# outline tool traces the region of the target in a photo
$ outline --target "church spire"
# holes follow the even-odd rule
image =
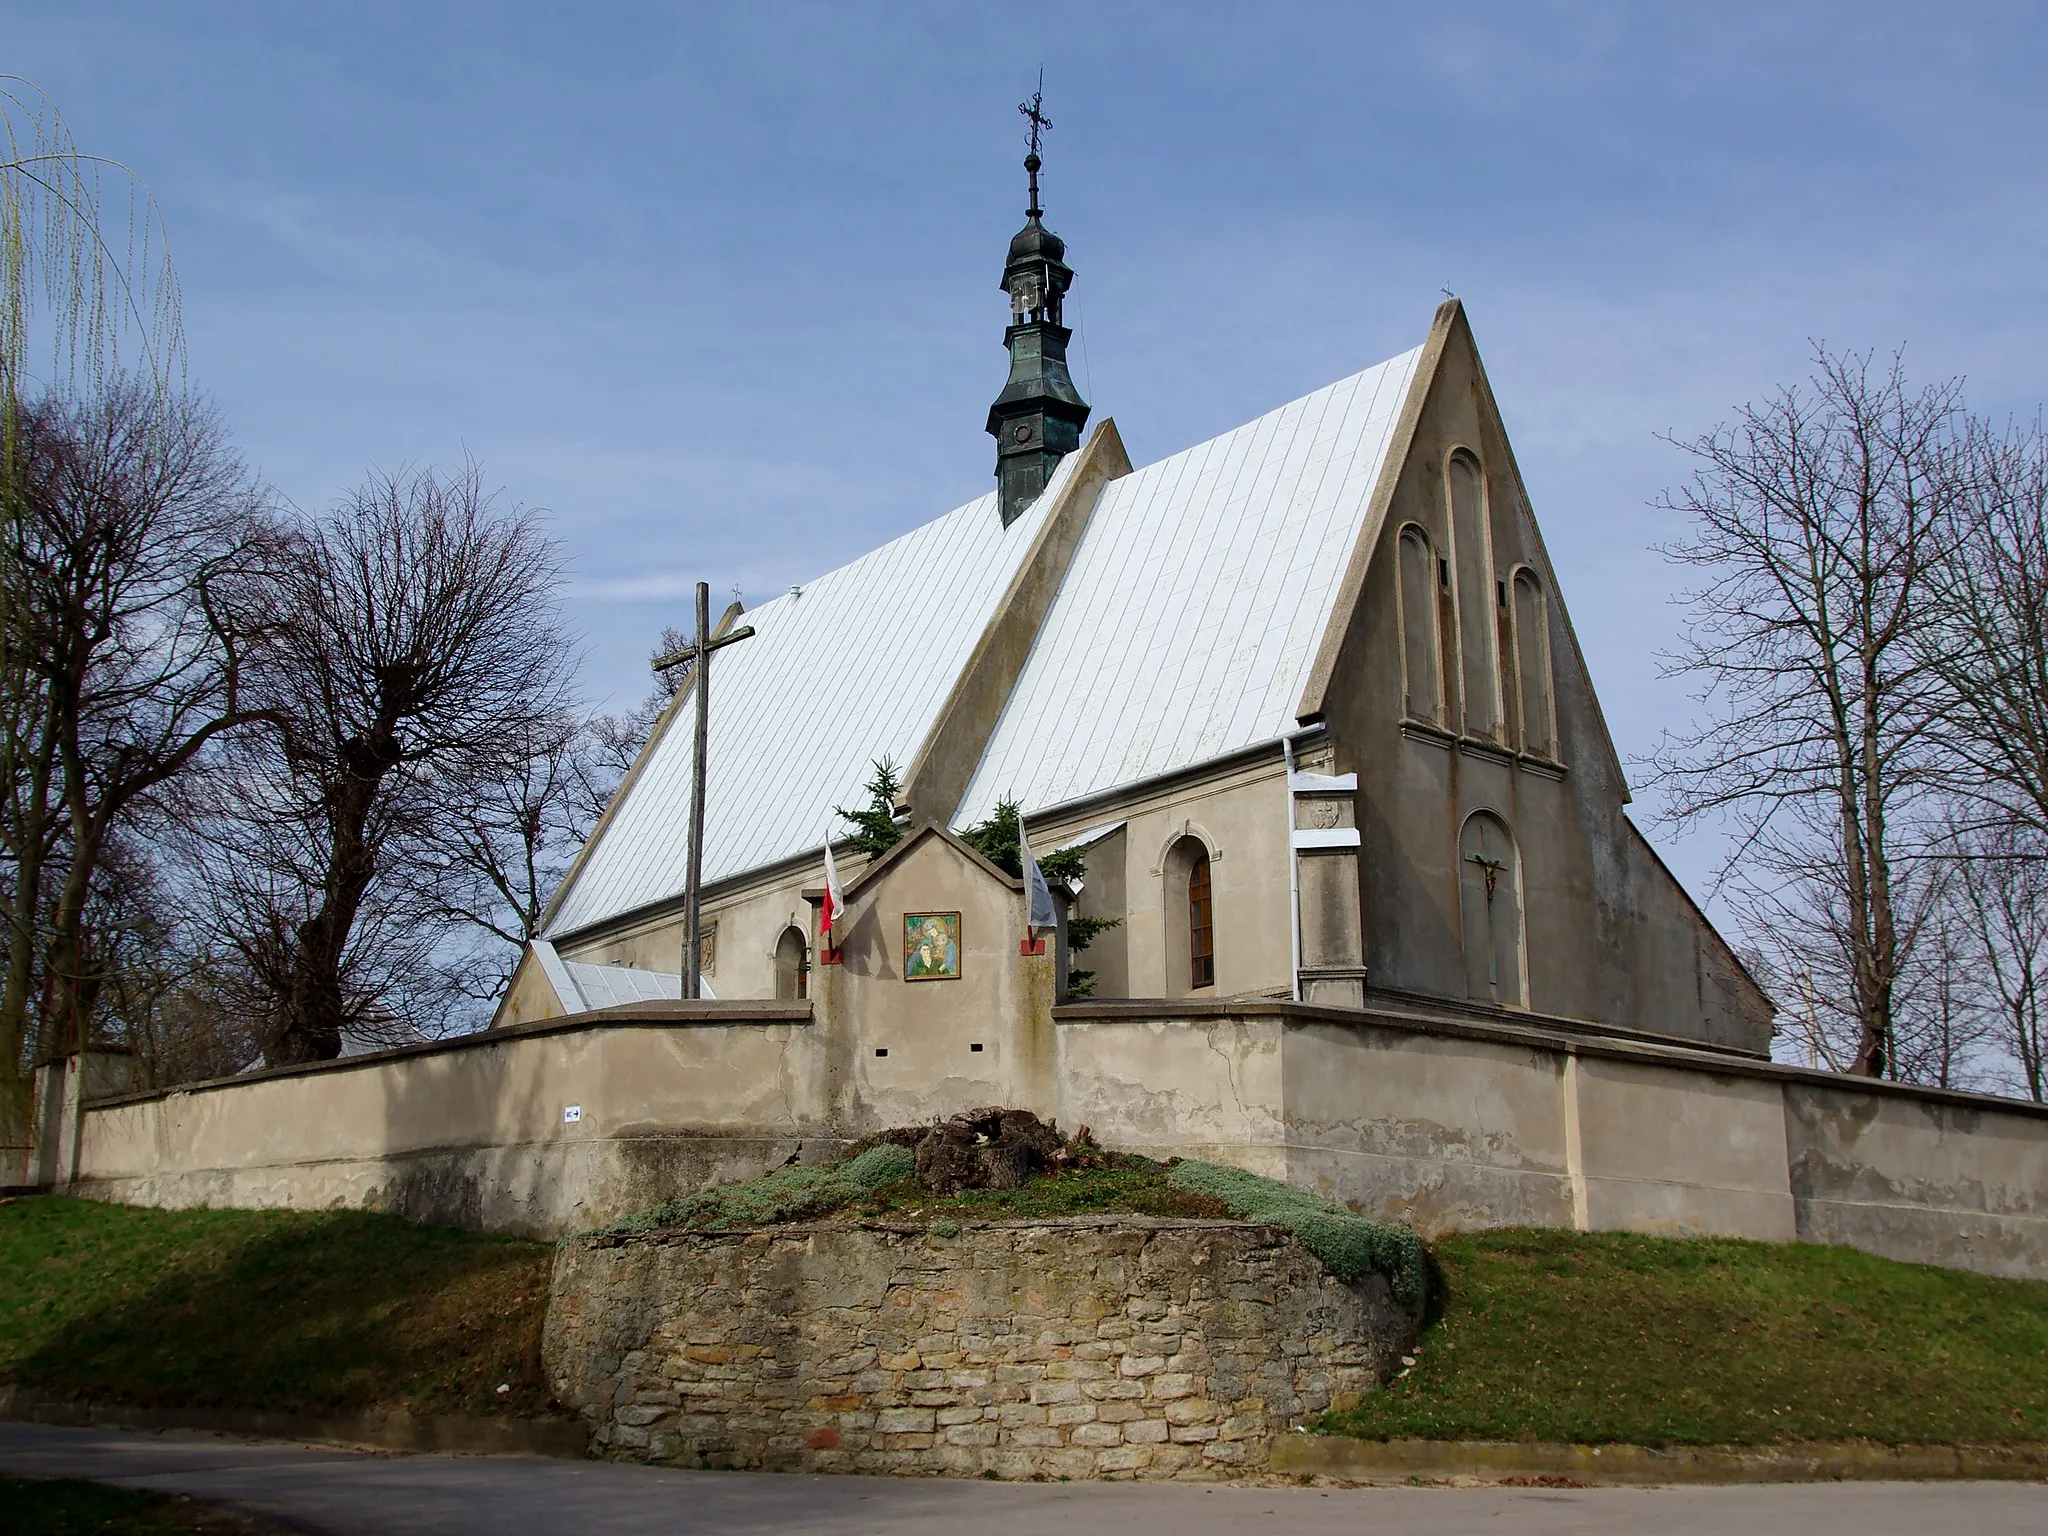
[[[1063,298],[1073,279],[1062,240],[1043,225],[1038,183],[1041,135],[1052,124],[1042,113],[1042,89],[1018,109],[1031,122],[1025,166],[1030,184],[1025,226],[1011,241],[1001,286],[1010,297],[1011,319],[1003,338],[1011,359],[1009,380],[989,411],[986,430],[997,439],[1001,518],[1006,527],[1038,498],[1062,457],[1079,446],[1079,434],[1091,411],[1069,376],[1065,347],[1072,333],[1062,323]]]

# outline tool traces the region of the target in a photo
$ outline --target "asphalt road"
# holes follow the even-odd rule
[[[2048,1485],[1994,1483],[1854,1484],[1664,1489],[1303,1489],[1120,1484],[1030,1484],[692,1472],[583,1461],[388,1455],[183,1433],[155,1434],[0,1423],[0,1470],[16,1475],[77,1477],[185,1493],[271,1517],[314,1536],[433,1536],[480,1531],[499,1536],[697,1536],[701,1533],[931,1533],[1018,1536],[1100,1532],[1108,1536],[1235,1536],[1264,1531],[1431,1536],[1478,1532],[1773,1536],[2041,1533],[2048,1530]]]

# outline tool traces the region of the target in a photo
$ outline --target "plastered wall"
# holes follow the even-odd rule
[[[86,1112],[79,1131],[79,1193],[147,1205],[387,1209],[439,1223],[549,1235],[581,1229],[705,1185],[754,1175],[830,1135],[819,1040],[807,1008],[705,1006],[685,1025],[673,1003],[588,1016],[595,1023],[503,1030],[457,1042],[114,1101]]]
[[[2022,1103],[1852,1080],[1677,1048],[1576,1038],[1536,1023],[1470,1025],[1280,1003],[1161,1004],[1110,1001],[1069,1005],[1056,1012],[1063,1117],[1084,1121],[1138,1151],[1219,1159],[1287,1180],[1428,1234],[1512,1224],[1834,1242],[1901,1260],[2048,1278],[2048,1110]]]
[[[1462,1000],[1468,992],[1460,886],[1459,830],[1474,812],[1492,812],[1512,829],[1518,851],[1528,1008],[1540,1013],[1601,1022],[1767,1054],[1770,1005],[1623,812],[1629,793],[1469,330],[1458,314],[1441,340],[1442,358],[1373,544],[1351,627],[1344,636],[1322,705],[1341,770],[1359,772],[1360,878],[1366,961],[1374,987]],[[1406,718],[1399,571],[1399,533],[1410,523],[1424,530],[1434,555],[1447,561],[1456,609],[1475,608],[1504,641],[1510,632],[1484,571],[1505,582],[1518,567],[1531,570],[1543,588],[1557,743],[1531,753],[1516,732],[1471,725],[1459,704],[1459,625],[1442,625],[1442,674],[1451,680],[1445,712],[1433,723]],[[1449,509],[1449,463],[1468,453],[1484,468],[1484,558],[1459,545]]]
[[[1105,1001],[1050,1008],[1046,959],[1013,953],[1009,959],[1034,1035],[997,1033],[971,1007],[936,1006],[916,1037],[936,1059],[980,1036],[1003,1043],[991,1071],[913,1072],[907,1085],[858,1066],[872,1039],[836,1030],[830,1005],[652,1004],[405,1051],[90,1106],[78,1126],[78,1192],[155,1205],[367,1206],[476,1227],[554,1234],[581,1230],[711,1183],[752,1176],[791,1158],[828,1155],[865,1129],[1018,1098],[1115,1148],[1229,1161],[1431,1233],[1516,1224],[1841,1243],[1897,1259],[2048,1279],[2048,1109],[2016,1102],[1852,1080],[1680,1048],[1587,1039],[1536,1023],[1514,1026],[1266,1001]]]

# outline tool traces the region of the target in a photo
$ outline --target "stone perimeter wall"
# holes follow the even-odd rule
[[[564,1243],[556,1263],[543,1356],[555,1396],[588,1420],[599,1455],[717,1468],[1036,1478],[1203,1478],[1265,1468],[1274,1438],[1343,1397],[1375,1389],[1416,1335],[1418,1318],[1394,1304],[1384,1279],[1346,1287],[1278,1227],[1119,1217],[974,1224],[951,1236],[877,1224],[796,1226],[752,1233],[592,1236]]]

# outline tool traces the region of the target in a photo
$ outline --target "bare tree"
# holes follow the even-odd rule
[[[591,715],[585,723],[581,755],[581,815],[589,827],[595,825],[647,743],[663,715],[687,681],[690,666],[686,663],[655,672],[649,693],[638,706],[621,712]],[[691,642],[680,629],[668,625],[649,654],[649,663],[682,652]]]
[[[1988,1018],[1981,976],[1981,928],[1964,894],[1964,871],[1958,867],[1952,847],[1941,847],[1930,856],[1914,860],[1916,906],[1912,925],[1913,941],[1903,958],[1900,982],[1895,994],[1893,1075],[1901,1080],[1954,1089],[1990,1087],[1996,1075],[1988,1059],[1999,1047],[1994,1020]]]
[[[1927,667],[1941,686],[1934,703],[1951,760],[1947,777],[1954,792],[1978,801],[1992,826],[2018,814],[2048,835],[2048,439],[2038,421],[2028,430],[2000,432],[1981,427],[1972,434],[1965,465],[1967,494],[1954,507],[1954,557],[1944,563],[1929,594],[1935,618],[1921,633]]]
[[[472,793],[451,807],[431,853],[435,864],[429,872],[432,913],[475,941],[469,953],[454,963],[451,977],[459,991],[481,1002],[500,996],[527,942],[538,934],[542,912],[594,822],[590,813],[592,773],[587,723],[566,712],[538,723],[524,753],[509,754],[494,771],[477,774]]]
[[[1762,938],[1783,937],[1777,923],[1814,924],[1816,946],[1840,956],[1856,1038],[1848,1069],[1876,1077],[1893,1068],[1894,995],[1913,936],[1902,926],[1897,871],[1901,820],[1927,782],[1929,677],[1916,638],[1937,569],[1947,557],[1956,492],[1959,386],[1952,382],[1913,392],[1897,359],[1873,372],[1869,358],[1820,350],[1810,382],[1743,409],[1733,424],[1679,445],[1695,460],[1692,480],[1659,504],[1690,519],[1693,531],[1663,552],[1703,575],[1688,597],[1693,628],[1669,671],[1700,680],[1707,721],[1689,733],[1667,737],[1651,761],[1671,819],[1683,825],[1717,813],[1732,818],[1739,835],[1724,876]]]
[[[231,1075],[253,1063],[261,1050],[241,1013],[230,1004],[231,975],[205,947],[191,897],[158,858],[155,845],[125,833],[113,839],[104,852],[90,902],[85,946],[101,983],[98,1012],[103,1035],[133,1050],[140,1084],[157,1087]]]
[[[51,399],[18,414],[14,471],[6,481],[14,540],[5,626],[18,659],[8,711],[31,729],[16,735],[1,835],[9,861],[7,969],[0,986],[0,1050],[18,1054],[33,1011],[44,1050],[72,1049],[89,1040],[103,971],[89,951],[90,912],[107,850],[122,829],[146,824],[154,797],[218,738],[263,716],[245,685],[247,651],[264,624],[266,583],[278,546],[261,491],[228,445],[217,415],[203,404],[118,379],[84,400]]]
[[[2043,1053],[2048,1051],[2048,1021],[2043,1018],[2048,995],[2048,834],[2016,817],[1997,827],[1976,827],[1959,835],[1955,845],[1956,887],[1968,920],[1969,969],[1999,1043],[2018,1066],[2021,1086],[2032,1100],[2043,1101],[2048,1082]]]
[[[25,627],[15,621],[24,609],[17,443],[26,383],[40,372],[47,385],[91,393],[119,374],[126,359],[165,394],[182,378],[183,357],[177,286],[159,211],[142,180],[116,162],[82,152],[52,100],[27,79],[0,74],[0,788],[9,822],[28,804],[46,805],[53,724],[44,704]],[[27,1131],[26,1024],[17,992],[0,1000],[0,1146],[21,1145]],[[49,847],[16,826],[0,868],[10,944],[38,942],[30,912],[40,894],[40,867],[24,873],[13,861],[25,841],[39,866]],[[108,181],[127,190],[126,218],[102,197]]]
[[[559,556],[530,512],[496,513],[473,464],[446,478],[429,470],[372,478],[328,517],[302,533],[285,579],[282,617],[265,661],[266,702],[281,724],[244,745],[231,771],[209,781],[214,821],[205,848],[226,936],[239,951],[255,990],[267,1060],[277,1064],[336,1056],[344,1035],[418,1010],[450,932],[437,918],[436,878],[474,805],[523,769],[562,713],[572,659],[552,608]]]

